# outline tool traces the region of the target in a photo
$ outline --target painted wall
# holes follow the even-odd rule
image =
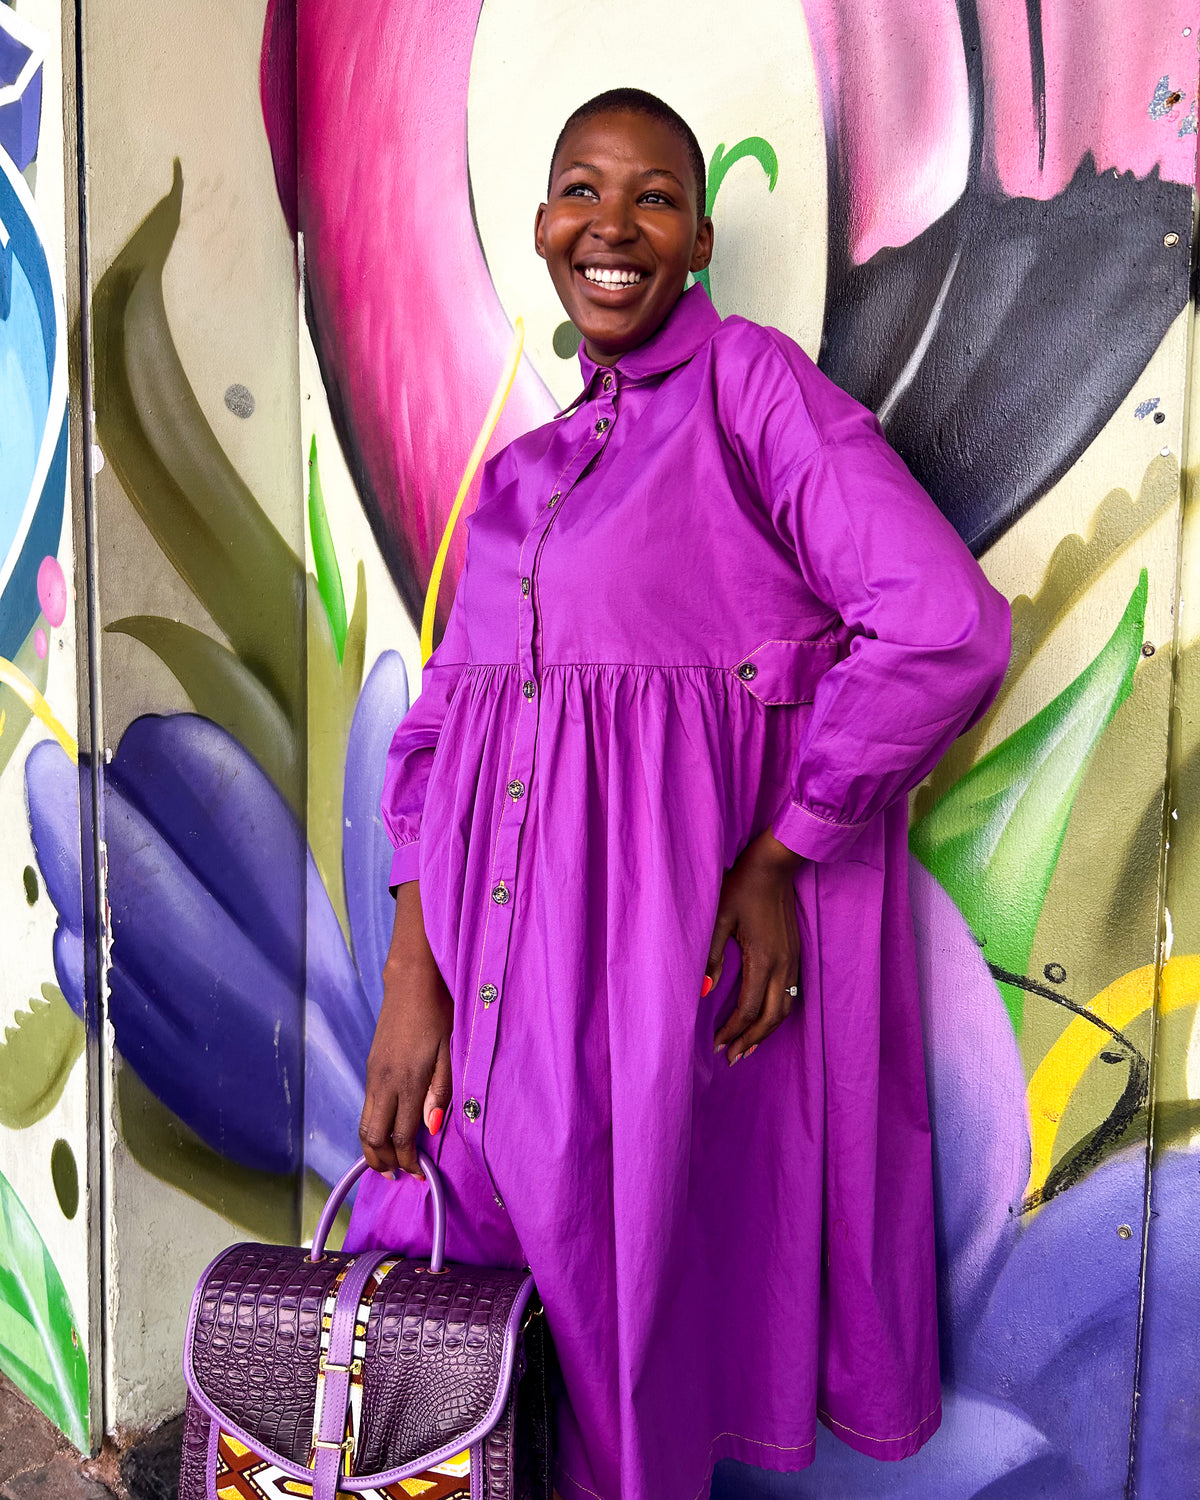
[[[30,836],[23,776],[31,754],[47,739],[71,769],[77,738],[75,567],[68,490],[65,186],[59,7],[42,0],[23,0],[14,7],[0,6],[0,1369],[23,1387],[78,1445],[89,1441],[89,1318],[94,1308],[89,1266],[87,1087],[83,1024],[64,998],[55,964],[57,910],[80,902],[78,818],[62,827],[65,868],[55,880],[40,867]]]
[[[1132,1469],[1143,1497],[1200,1495],[1194,1220],[1200,1124],[1197,625],[1200,536],[1189,510],[1194,356],[1190,296],[1200,11],[1174,0],[1145,13],[1119,1],[745,0],[735,20],[718,0],[610,0],[599,30],[592,9],[549,0],[372,0],[188,6],[89,0],[83,27],[88,223],[98,672],[84,677],[101,733],[105,1009],[112,1028],[87,1105],[101,1144],[104,1342],[102,1426],[145,1424],[179,1407],[178,1349],[190,1286],[210,1254],[235,1237],[305,1237],[323,1186],[350,1157],[391,912],[379,802],[384,749],[420,667],[417,626],[449,507],[521,319],[524,354],[492,446],[543,420],[577,390],[573,339],[529,241],[553,136],[575,102],[617,82],[655,89],[692,120],[707,154],[718,245],[708,287],[718,307],[780,325],[866,403],[1014,604],[1014,661],[998,704],[913,799],[913,866],[938,1177],[946,1421],[916,1459],[883,1469],[823,1434],[812,1470],[783,1479],[724,1465],[714,1495],[1117,1498]],[[4,871],[33,867],[40,907],[2,874],[0,932],[21,934],[21,994],[51,977],[77,1016],[89,997],[79,889],[95,890],[71,757],[35,718],[0,781]],[[48,1115],[6,1146],[4,1162],[79,1306],[87,1301],[86,1245],[62,1238],[47,1185],[14,1144],[69,1137]],[[437,603],[443,620],[462,553],[457,531]],[[46,696],[69,725],[74,677]],[[85,1119],[81,1063],[63,1095]]]

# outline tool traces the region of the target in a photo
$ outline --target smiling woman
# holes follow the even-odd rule
[[[533,1269],[561,1363],[558,1488],[573,1500],[693,1500],[722,1456],[795,1472],[812,1462],[819,1419],[856,1450],[887,1460],[914,1454],[940,1423],[928,1121],[907,880],[906,795],[995,694],[1007,657],[1008,607],[882,437],[879,425],[779,330],[717,312],[696,276],[713,254],[702,158],[691,129],[659,97],[621,88],[574,111],[559,137],[534,237],[562,306],[580,332],[581,395],[559,417],[514,440],[486,465],[448,626],[390,748],[382,801],[397,903],[360,1129],[368,1164],[345,1245],[352,1251],[410,1245],[420,1238],[420,1200],[384,1175],[419,1172],[417,1142],[437,1152],[451,1207],[452,1259]],[[725,1316],[736,1276],[737,1318]]]

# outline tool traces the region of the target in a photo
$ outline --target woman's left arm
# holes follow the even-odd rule
[[[726,877],[708,972],[715,979],[726,939],[744,931],[766,967],[780,950],[777,888],[792,876],[802,859],[837,860],[846,855],[874,817],[930,773],[953,740],[986,710],[1004,678],[1011,643],[1008,601],[992,587],[960,538],[887,443],[874,417],[810,370],[816,398],[829,400],[828,421],[814,422],[792,369],[767,371],[759,378],[774,379],[749,455],[777,528],[794,547],[803,581],[853,632],[848,653],[819,683],[793,771],[791,794],[767,831],[747,847]],[[775,985],[744,981],[738,1008],[716,1037],[735,1061],[783,1018]]]

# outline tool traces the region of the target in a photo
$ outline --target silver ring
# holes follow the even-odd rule
[[[795,997],[798,993],[798,985],[787,987],[786,992],[790,995]]]

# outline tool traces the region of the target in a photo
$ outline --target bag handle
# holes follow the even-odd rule
[[[344,1200],[353,1186],[369,1169],[366,1159],[360,1157],[345,1173],[332,1189],[318,1221],[309,1256],[310,1261],[318,1262],[324,1259],[326,1240]],[[446,1216],[444,1190],[438,1170],[430,1158],[422,1151],[418,1150],[417,1155],[419,1164],[426,1178],[433,1204],[434,1218],[433,1242],[429,1270],[436,1275],[444,1269]]]

